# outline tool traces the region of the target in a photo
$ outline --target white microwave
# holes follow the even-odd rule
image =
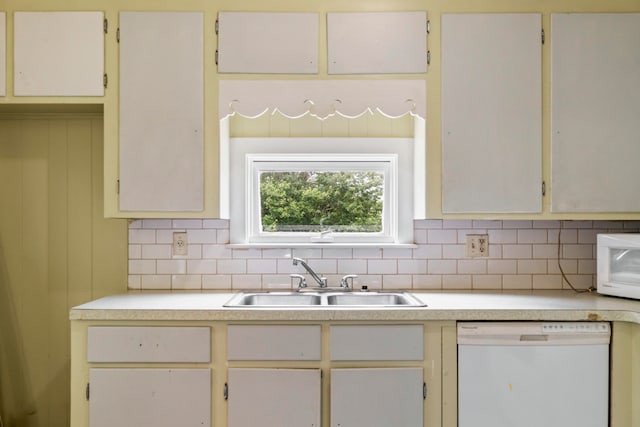
[[[597,292],[603,294],[629,298],[640,299],[640,234],[632,233],[625,234],[598,234],[597,239]]]

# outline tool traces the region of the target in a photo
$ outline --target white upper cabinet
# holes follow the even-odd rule
[[[425,73],[427,69],[427,12],[362,12],[358,13],[327,13],[328,49],[328,74],[365,74],[388,73]]]
[[[6,96],[6,12],[0,12],[0,96]]]
[[[119,130],[120,142],[120,211],[202,211],[204,204],[204,163],[203,156],[204,96],[203,63],[204,57],[203,12],[121,12],[120,17],[120,90]]]
[[[534,213],[542,211],[542,158],[541,15],[531,13],[513,14],[502,13],[498,14],[442,14],[442,200],[444,213],[502,213],[525,212]]]
[[[640,212],[640,169],[637,164],[640,157],[640,47],[640,13],[590,14],[552,14],[551,67],[551,160],[552,192],[551,210],[555,212]]]
[[[14,12],[14,96],[103,96],[104,92],[103,82],[104,68],[104,12]]]
[[[315,13],[280,13],[258,12],[220,12],[218,19],[218,71],[222,73],[272,73],[313,74],[318,73],[318,46],[319,16]]]

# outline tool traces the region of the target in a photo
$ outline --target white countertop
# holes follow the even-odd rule
[[[640,324],[640,301],[604,296],[594,293],[577,294],[572,291],[449,292],[411,292],[425,303],[427,307],[405,308],[329,308],[325,307],[293,308],[227,308],[222,306],[235,293],[197,292],[148,292],[144,291],[106,297],[72,308],[70,312],[70,320],[102,320],[113,321],[136,320],[209,320],[232,321],[273,321],[294,320],[298,321],[357,320],[389,321],[460,320],[537,320],[560,321],[595,320],[632,322]]]

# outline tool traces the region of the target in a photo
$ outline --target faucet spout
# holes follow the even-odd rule
[[[296,265],[301,264],[303,267],[312,277],[318,284],[321,288],[327,287],[327,278],[323,277],[321,277],[316,273],[311,268],[305,261],[300,258],[293,257],[292,260],[293,261],[293,265]]]

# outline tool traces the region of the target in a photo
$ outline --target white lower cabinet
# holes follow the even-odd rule
[[[423,368],[371,368],[331,369],[331,427],[388,427],[392,426],[415,427],[423,427]]]
[[[230,368],[228,372],[228,427],[246,427],[250,426],[273,427],[320,427],[321,401],[321,369],[276,369]]]
[[[207,368],[199,369],[182,368],[178,369],[167,368],[157,369],[133,368],[95,368],[90,370],[89,427],[152,427],[199,427],[211,425],[211,370]]]

